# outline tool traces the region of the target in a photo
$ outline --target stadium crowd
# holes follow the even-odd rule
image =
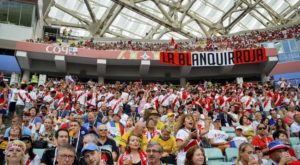
[[[167,84],[134,82],[124,83],[116,82],[112,84],[100,84],[90,81],[86,83],[76,82],[67,75],[66,79],[56,80],[49,79],[45,84],[39,84],[32,82],[23,82],[9,85],[1,80],[0,87],[0,124],[3,131],[0,142],[0,158],[1,164],[38,165],[36,164],[49,165],[55,164],[62,165],[82,164],[93,165],[110,165],[116,163],[120,165],[156,165],[165,164],[192,165],[213,164],[216,158],[238,165],[268,165],[299,164],[300,152],[299,144],[300,118],[300,87],[292,87],[287,80],[280,80],[276,84],[272,82],[258,83],[253,82],[216,84],[209,81],[194,85],[188,84],[182,87]],[[233,157],[229,156],[235,152],[227,152],[234,149],[237,154]],[[215,157],[220,153],[221,157]]]
[[[185,51],[201,51],[224,50],[240,49],[249,48],[256,48],[261,47],[261,43],[281,40],[300,37],[300,25],[293,25],[293,26],[274,29],[264,30],[259,31],[257,30],[246,32],[242,34],[228,35],[211,37],[207,38],[196,38],[195,40],[187,41],[180,41],[175,44],[174,39],[171,43],[163,42],[147,42],[125,41],[110,42],[100,41],[94,41],[94,37],[89,40],[78,39],[80,40],[72,39],[69,33],[63,31],[62,37],[58,37],[55,42],[49,36],[45,36],[44,39],[38,39],[35,41],[31,39],[27,42],[46,43],[57,44],[67,46],[100,50],[124,50],[147,51],[164,51],[169,50],[172,46],[172,50]],[[66,29],[63,30],[66,31]]]

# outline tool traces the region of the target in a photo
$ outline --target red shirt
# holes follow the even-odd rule
[[[252,141],[252,145],[256,146],[257,147],[261,147],[259,148],[264,149],[268,147],[269,143],[273,140],[272,137],[263,137],[263,138],[259,135],[257,135],[253,137]]]

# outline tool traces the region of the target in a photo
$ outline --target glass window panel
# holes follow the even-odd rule
[[[30,27],[31,25],[32,19],[33,5],[29,4],[22,4],[22,8],[21,15],[20,25],[25,26],[26,26]]]
[[[291,52],[290,51],[289,44],[287,40],[283,40],[285,41],[282,41],[282,45],[285,53]]]
[[[275,42],[274,45],[278,52],[279,53],[283,53],[284,51],[283,50],[282,43],[280,42]]]
[[[290,47],[291,53],[293,51],[297,51],[296,41],[293,39],[294,40],[289,40]]]
[[[2,22],[7,23],[8,19],[8,11],[9,3],[7,2],[2,2],[2,5],[0,5],[0,22]]]
[[[8,19],[9,23],[18,25],[19,23],[20,14],[21,10],[21,7],[19,3],[11,2],[9,6],[9,15]]]

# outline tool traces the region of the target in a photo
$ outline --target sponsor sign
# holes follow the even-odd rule
[[[16,50],[31,52],[41,53],[41,55],[49,54],[56,55],[74,56],[79,57],[83,57],[99,59],[120,59],[131,60],[159,60],[159,52],[157,51],[143,51],[121,50],[98,50],[85,48],[81,48],[64,46],[60,46],[55,44],[33,43],[29,42],[17,41],[16,44]]]

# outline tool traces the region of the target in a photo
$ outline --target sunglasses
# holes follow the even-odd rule
[[[99,129],[99,131],[107,131],[107,129]]]
[[[161,153],[159,152],[161,151],[157,150],[152,149],[154,150],[148,149],[147,148],[146,153],[152,153],[150,152],[155,153]]]
[[[265,130],[267,128],[263,127],[259,127],[258,130]]]

